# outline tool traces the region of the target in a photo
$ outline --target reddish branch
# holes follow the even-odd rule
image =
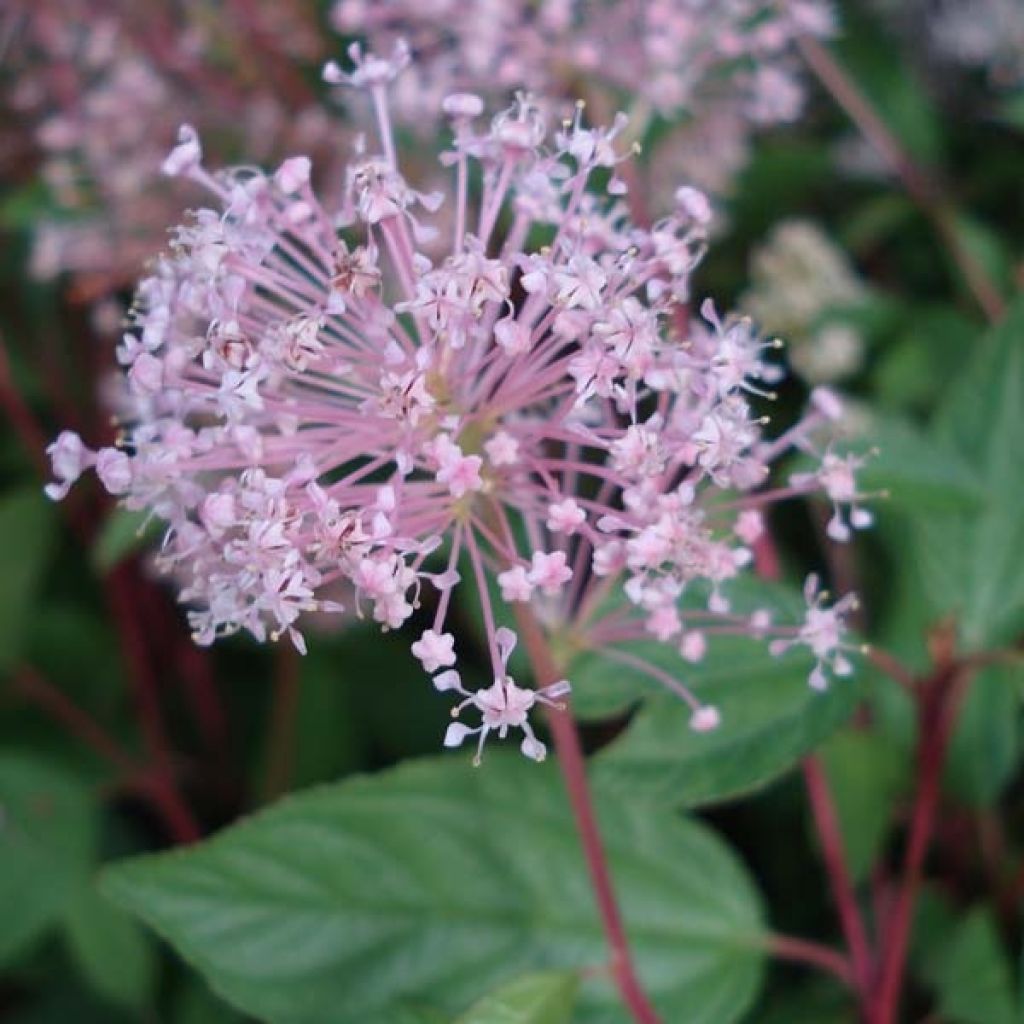
[[[35,669],[24,667],[13,676],[13,688],[32,701],[65,727],[69,733],[126,776],[131,776],[137,771],[133,758],[85,712],[81,709],[61,690],[49,682]]]
[[[47,442],[31,410],[22,397],[14,382],[4,340],[0,335],[0,404],[17,436],[26,455],[39,475],[44,479],[48,478],[50,469],[45,450]]]
[[[831,974],[847,987],[856,987],[849,961],[839,952],[826,946],[799,938],[777,934],[770,934],[767,940],[767,951],[776,958],[806,965]]]
[[[121,639],[121,650],[126,666],[137,718],[154,772],[150,786],[154,797],[161,805],[167,818],[174,823],[175,835],[179,841],[189,842],[199,838],[202,832],[172,781],[174,768],[171,748],[163,725],[159,694],[159,684],[147,654],[144,635],[135,613],[129,569],[123,565],[114,569],[105,580],[105,589],[110,609]]]
[[[914,908],[921,881],[923,865],[935,828],[944,762],[955,723],[960,695],[968,677],[959,664],[946,664],[939,667],[930,679],[923,684],[918,705],[917,787],[912,809],[900,887],[886,924],[876,999],[870,1017],[872,1024],[894,1024],[897,1017]]]
[[[871,950],[862,916],[857,903],[853,882],[848,867],[837,814],[824,772],[818,759],[813,755],[803,761],[803,774],[814,820],[821,845],[823,858],[845,939],[849,950],[852,967],[852,980],[855,988],[863,997],[868,992],[871,972]]]
[[[957,228],[955,211],[942,193],[933,177],[914,160],[879,115],[859,87],[839,64],[830,52],[815,39],[806,36],[799,38],[799,45],[805,60],[820,81],[868,142],[900,178],[908,195],[929,219],[963,277],[971,293],[989,321],[998,322],[1006,311],[1004,298],[984,267],[964,243]]]
[[[300,672],[298,654],[286,639],[276,650],[276,666],[270,716],[267,766],[264,787],[264,798],[269,801],[287,791],[294,757],[294,747],[300,690]]]
[[[575,724],[569,710],[553,710],[548,719],[559,763],[575,819],[606,938],[610,947],[612,975],[624,1003],[637,1024],[660,1024],[660,1019],[643,991],[636,974],[621,915],[619,910],[587,784],[585,762]],[[557,681],[561,675],[542,630],[528,607],[517,603],[515,608],[518,627],[533,668],[536,686],[541,687]]]
[[[26,667],[14,675],[14,688],[66,728],[68,732],[117,770],[127,786],[144,795],[162,817],[170,835],[178,843],[187,843],[197,840],[200,834],[194,820],[167,778],[137,765],[131,755],[94,720],[62,691],[33,669]]]
[[[159,697],[159,685],[146,648],[146,640],[138,619],[132,571],[128,565],[120,565],[103,580],[105,594],[121,641],[120,647],[132,688],[134,705],[153,768],[143,786],[161,809],[176,839],[185,842],[198,838],[201,833],[191,813],[172,781],[173,765],[170,746],[163,728]],[[44,480],[50,475],[45,453],[45,436],[31,410],[14,384],[4,344],[0,337],[0,407],[6,414],[31,463]],[[92,532],[91,527],[82,517],[69,512],[71,526],[83,544],[90,544]],[[59,719],[68,725],[73,719],[65,708]],[[55,711],[57,706],[51,698],[47,705]]]

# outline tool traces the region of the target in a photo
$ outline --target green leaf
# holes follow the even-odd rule
[[[364,756],[367,743],[366,729],[359,719],[353,696],[359,684],[359,654],[375,650],[372,639],[362,630],[357,630],[355,636],[321,637],[305,657],[300,657],[295,670],[299,673],[295,712],[293,747],[286,766],[288,788],[293,790],[336,779],[355,770]],[[264,753],[261,776],[265,776],[269,766],[269,745]],[[268,713],[274,713],[273,703],[268,694]],[[273,739],[274,729],[267,728],[268,741]],[[399,683],[408,681],[398,676]]]
[[[848,719],[858,701],[859,687],[849,680],[838,680],[824,695],[808,688],[806,665],[796,666],[790,658],[773,665],[765,657],[759,669],[738,669],[713,687],[697,690],[701,697],[716,705],[722,716],[722,724],[711,733],[696,733],[688,727],[690,712],[677,698],[659,697],[646,702],[623,735],[595,757],[595,784],[609,792],[673,806],[696,807],[727,801],[764,787],[785,772]]]
[[[4,1010],[4,1024],[109,1024],[139,1024],[139,1018],[136,1013],[118,1008],[93,996],[89,990],[74,984],[59,969],[55,969],[49,984],[43,991],[37,992],[16,1009]],[[218,1019],[215,1024],[226,1024],[222,1019]]]
[[[35,610],[35,598],[56,538],[56,521],[52,505],[37,488],[26,488],[12,493],[0,500],[0,563],[4,567],[0,577],[0,671],[11,668],[21,657],[26,630]]]
[[[856,415],[856,432],[853,439],[836,446],[836,450],[868,454],[868,459],[857,477],[859,489],[871,493],[884,492],[888,500],[877,505],[877,514],[883,515],[889,505],[916,511],[976,509],[984,502],[984,490],[970,463],[933,440],[909,420],[897,415],[858,407]]]
[[[1010,641],[1024,624],[1024,575],[1015,554],[1024,549],[1024,445],[1020,442],[1024,434],[1024,298],[1016,302],[1002,323],[977,344],[977,351],[940,410],[935,423],[935,438],[951,452],[972,466],[982,483],[987,499],[981,510],[921,517],[916,533],[927,587],[937,610],[955,612],[958,617],[964,643],[974,649]]]
[[[1006,951],[1002,948],[991,912],[980,906],[965,916],[958,917],[952,932],[944,936],[940,947],[933,954],[929,979],[936,990],[937,1000],[942,1019],[953,1024],[1015,1024],[1018,1020],[1014,1007],[1014,992],[1012,970]]]
[[[0,908],[0,965],[18,955],[61,917],[67,906],[87,880],[94,857],[97,823],[89,792],[77,780],[53,764],[31,755],[0,752]]]
[[[906,230],[908,224],[912,223],[918,214],[913,202],[901,192],[887,191],[879,195],[862,201],[848,211],[840,235],[844,247],[856,253],[863,253],[886,243]]]
[[[977,343],[981,332],[976,322],[966,317],[952,305],[913,306],[908,312],[908,322],[904,331],[881,351],[879,362],[873,377],[874,389],[880,403],[893,408],[931,411],[938,397],[959,372]]]
[[[203,980],[194,975],[188,975],[178,988],[173,998],[169,1020],[173,1024],[241,1024],[243,1017],[213,994]]]
[[[483,998],[457,1019],[456,1024],[570,1024],[579,986],[578,974],[567,972],[542,972],[524,976],[504,985],[497,991]]]
[[[101,572],[108,572],[130,555],[141,549],[160,536],[164,526],[147,510],[132,510],[116,507],[111,512],[103,524],[93,544],[91,556],[94,567]]]
[[[993,805],[1018,766],[1021,747],[1020,688],[1024,673],[1020,668],[999,667],[989,669],[979,674],[972,682],[958,716],[946,764],[945,785],[961,801],[975,807],[984,807]]]
[[[115,1003],[131,1008],[143,1008],[151,1001],[155,980],[156,963],[151,941],[135,921],[123,911],[100,897],[92,884],[82,887],[68,907],[64,920],[64,932],[72,955],[83,977],[99,995]]]
[[[1018,91],[1008,96],[1002,104],[998,116],[1007,125],[1020,131],[1024,131],[1024,89],[1019,89]]]
[[[758,1005],[745,1024],[857,1024],[858,1017],[848,992],[825,978],[811,980],[795,990],[785,989]]]
[[[1012,291],[1015,259],[1014,254],[998,232],[984,222],[958,211],[952,219],[952,231],[962,247],[978,264],[988,278],[1003,295]],[[962,272],[949,254],[948,259],[957,278],[962,277]]]
[[[39,221],[53,212],[53,204],[49,193],[44,183],[37,179],[16,189],[10,189],[0,200],[0,226],[9,231],[18,230],[35,231],[38,227]]]
[[[529,971],[593,969],[608,957],[570,813],[555,769],[493,750],[477,771],[459,757],[427,760],[297,795],[195,847],[127,862],[106,873],[106,893],[158,929],[228,1002],[273,1024],[393,1024],[402,1006],[434,1006],[452,1015],[503,981]],[[751,1003],[760,984],[762,930],[758,896],[740,863],[712,833],[693,823],[605,800],[598,806],[606,847],[643,981],[667,1020],[720,1024],[737,1020]],[[606,976],[596,971],[581,989],[580,1024],[617,1024],[626,1020]]]
[[[944,149],[943,122],[927,90],[908,61],[894,60],[892,46],[872,20],[851,5],[844,13],[844,31],[836,43],[850,76],[865,93],[886,124],[912,155],[928,164],[941,164]]]
[[[845,732],[831,738],[820,751],[836,808],[850,871],[856,881],[865,878],[873,866],[886,834],[894,804],[907,787],[909,774],[906,755],[881,734],[864,732]]]
[[[600,649],[570,649],[559,651],[557,637],[554,645],[573,684],[572,703],[574,715],[584,720],[602,720],[622,713],[642,700],[663,695],[664,689],[653,679],[604,656]],[[764,643],[749,643],[744,638],[719,637],[710,639],[708,656],[696,665],[683,660],[674,647],[651,638],[615,645],[620,649],[678,677],[692,688],[714,686],[731,675],[752,672],[756,674],[779,661],[767,657]],[[733,610],[740,614],[748,614],[759,608],[770,610],[778,621],[798,621],[804,612],[801,600],[791,589],[752,577],[732,580],[727,591]],[[705,588],[696,587],[684,597],[680,610],[685,618],[687,608],[706,608],[707,596]],[[595,619],[599,619],[628,604],[621,588],[614,592]]]
[[[698,733],[689,728],[690,710],[679,698],[662,692],[657,683],[595,653],[569,667],[574,687],[574,708],[592,709],[591,687],[603,696],[618,695],[623,699],[650,694],[624,733],[594,758],[595,783],[609,792],[677,806],[694,807],[726,800],[762,787],[784,772],[843,723],[853,711],[860,691],[855,680],[838,680],[823,694],[808,687],[810,659],[797,649],[778,658],[769,655],[765,642],[741,636],[712,636],[704,659],[694,666],[684,662],[670,646],[646,640],[625,646],[629,651],[678,676],[704,702],[714,705],[721,713],[722,724],[712,732]],[[804,602],[789,588],[745,579],[730,592],[734,611],[743,614],[760,607],[773,610],[775,622],[801,622]]]

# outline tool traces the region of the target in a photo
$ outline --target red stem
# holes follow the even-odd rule
[[[825,774],[818,758],[812,755],[803,761],[803,774],[814,820],[821,845],[823,858],[843,932],[850,954],[854,987],[863,995],[867,994],[870,985],[871,963],[870,946],[847,863],[837,814]]]
[[[268,802],[287,791],[292,768],[300,687],[300,674],[298,653],[286,639],[276,651],[276,668],[269,726],[268,756],[263,795]]]
[[[5,344],[0,335],[0,406],[6,414],[17,436],[26,455],[41,478],[45,480],[50,477],[50,466],[45,451],[47,441],[30,409],[15,385]]]
[[[228,724],[219,696],[215,677],[207,654],[198,648],[187,634],[183,635],[179,629],[178,636],[174,637],[178,667],[184,679],[189,698],[200,730],[207,745],[212,751],[223,752],[228,740]]]
[[[160,803],[171,820],[175,822],[175,835],[190,841],[200,838],[201,832],[193,816],[172,781],[173,761],[170,745],[163,727],[158,681],[147,656],[145,638],[134,613],[135,606],[132,594],[130,568],[123,563],[110,572],[104,583],[107,599],[121,639],[121,652],[125,661],[137,716],[150,759],[157,772],[151,785],[152,794]]]
[[[753,548],[755,571],[760,578],[770,581],[778,581],[781,577],[781,565],[777,549],[772,537],[766,530],[754,543]]]
[[[802,767],[813,818],[821,847],[826,870],[850,958],[848,967],[851,984],[866,1001],[870,984],[872,951],[849,871],[837,814],[827,779],[819,761],[813,754],[804,759]],[[770,580],[779,578],[781,564],[772,535],[765,530],[755,546],[755,567],[759,576]]]
[[[912,670],[893,654],[883,649],[873,646],[868,646],[865,651],[868,661],[907,691],[914,693],[917,685],[917,680]]]
[[[146,654],[146,640],[134,615],[136,605],[132,592],[131,581],[124,564],[112,570],[104,582],[107,600],[121,639],[121,652],[127,668],[134,701],[145,744],[155,762],[165,766],[171,761],[170,746],[163,728],[159,698],[159,685]]]
[[[167,778],[156,775],[146,775],[129,754],[93,719],[58,688],[33,669],[26,667],[19,670],[14,679],[14,685],[22,694],[36,703],[54,719],[66,727],[70,733],[120,772],[130,787],[144,794],[163,818],[169,834],[178,843],[189,843],[199,838],[199,832],[194,821]]]
[[[203,835],[192,813],[168,777],[161,775],[154,775],[141,783],[139,788],[148,794],[155,807],[159,810],[176,845],[185,845],[198,841]]]
[[[33,668],[21,667],[13,677],[13,687],[41,707],[54,719],[64,725],[71,734],[103,759],[128,776],[133,775],[137,769],[132,757],[94,720],[61,691]]]
[[[954,725],[963,675],[958,666],[942,668],[923,686],[918,709],[918,743],[917,768],[918,787],[913,804],[901,886],[887,924],[879,974],[878,995],[871,1018],[872,1024],[894,1024],[898,1011],[913,912],[921,879],[923,864],[934,831],[940,795],[943,766]]]
[[[831,974],[848,987],[855,987],[850,964],[847,958],[837,951],[814,942],[795,937],[773,934],[768,937],[767,947],[770,954],[776,958],[810,966]]]
[[[146,643],[137,619],[131,572],[127,565],[123,564],[111,572],[104,582],[107,599],[121,639],[121,646],[144,738],[156,771],[147,787],[154,799],[161,807],[174,836],[181,842],[198,839],[201,833],[190,811],[171,780],[172,762],[170,747],[163,729],[158,693],[158,683],[147,655]],[[45,438],[33,413],[14,384],[5,347],[0,337],[0,406],[6,413],[32,464],[45,480],[50,474],[45,453]],[[83,542],[88,544],[91,530],[84,519],[69,512],[72,527]],[[70,723],[71,719],[65,714],[62,719]]]
[[[558,757],[558,761],[574,815],[604,931],[611,953],[611,972],[624,1004],[637,1024],[660,1024],[660,1020],[637,979],[625,930],[614,892],[587,783],[585,761],[574,721],[568,709],[550,711],[548,720]],[[533,668],[536,686],[542,687],[558,680],[562,676],[539,624],[527,606],[517,603],[515,610],[519,631]]]
[[[938,235],[963,277],[978,305],[990,322],[999,322],[1005,311],[1005,301],[999,289],[990,278],[986,269],[963,243],[957,230],[955,212],[931,175],[917,163],[878,114],[869,100],[829,51],[815,39],[806,36],[799,38],[798,43],[804,58],[821,83],[847,115],[868,142],[899,176],[908,195],[931,221]]]

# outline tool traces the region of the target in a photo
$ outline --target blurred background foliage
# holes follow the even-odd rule
[[[361,623],[315,634],[308,657],[235,638],[199,653],[167,588],[155,581],[144,554],[154,531],[85,487],[59,507],[43,498],[43,446],[63,426],[105,430],[97,386],[112,363],[113,333],[76,280],[38,281],[27,272],[34,227],[65,215],[39,178],[27,126],[9,120],[0,196],[0,382],[4,411],[0,458],[0,1016],[16,1024],[152,1021],[188,1024],[245,1020],[229,1003],[259,1011],[301,994],[238,996],[237,975],[255,963],[226,962],[223,936],[190,931],[186,914],[215,915],[217,900],[187,870],[245,874],[242,830],[179,875],[170,859],[149,875],[111,875],[111,901],[94,884],[104,863],[218,830],[290,792],[404,765],[397,773],[306,796],[311,813],[347,815],[364,792],[398,808],[388,824],[401,851],[439,842],[485,918],[510,913],[505,886],[538,911],[517,921],[519,947],[496,994],[483,998],[463,944],[487,941],[487,933],[429,932],[450,967],[443,1008],[397,1002],[352,1020],[452,1020],[447,1003],[461,1000],[461,1022],[623,1020],[594,994],[579,997],[573,974],[529,972],[564,967],[541,908],[563,899],[589,913],[571,849],[545,863],[544,800],[558,801],[554,775],[490,756],[475,780],[453,761],[405,764],[436,753],[448,714],[399,640]],[[771,294],[787,271],[801,281],[809,268],[786,269],[784,224],[805,226],[795,244],[838,246],[849,282],[800,321],[767,326],[794,339],[794,356],[837,338],[856,341],[842,385],[862,426],[854,443],[879,446],[867,486],[889,494],[875,504],[877,526],[830,563],[820,542],[823,508],[789,509],[773,523],[788,578],[799,579],[810,566],[863,595],[862,633],[925,678],[951,643],[964,652],[1007,650],[1019,643],[1024,615],[1024,305],[1011,299],[1024,280],[1024,92],[995,88],[984,72],[943,64],[900,19],[849,0],[833,51],[913,158],[941,183],[943,237],[896,177],[867,159],[848,119],[818,87],[801,122],[763,135],[724,206],[724,224],[698,276],[698,289],[729,309]],[[735,689],[739,709],[757,693],[778,705],[754,712],[742,742],[696,749],[664,701],[619,698],[600,665],[580,666],[577,689],[612,851],[642,963],[682,1021],[836,1024],[856,1019],[852,1001],[838,982],[741,947],[763,916],[773,931],[836,943],[839,932],[796,757],[813,746],[832,790],[851,873],[867,903],[884,909],[903,850],[926,720],[907,693],[864,660],[855,679],[824,698],[794,692],[794,676],[725,650],[710,686]],[[1024,678],[1019,662],[993,657],[964,690],[942,779],[940,810],[912,931],[907,1019],[996,1024],[1024,1019],[1020,902],[1024,887],[1021,700]],[[993,330],[949,254],[950,237],[978,262],[1009,308]],[[433,858],[403,865],[425,880],[424,920],[438,922],[459,901]],[[134,908],[187,949],[227,1002],[122,908]],[[302,915],[265,939],[269,960],[301,941]],[[675,925],[647,939],[643,922],[683,893]],[[720,956],[686,930],[687,916],[717,921]],[[402,977],[401,949],[378,954],[381,991]],[[321,978],[341,1004],[363,967],[354,961],[351,978]],[[589,922],[565,941],[590,950],[597,941]],[[319,88],[314,62],[294,70],[314,95]],[[680,888],[667,895],[649,881],[659,872]],[[432,782],[447,801],[413,798]],[[367,893],[386,884],[365,864]],[[783,394],[781,416],[800,396]],[[656,153],[656,124],[644,152]]]

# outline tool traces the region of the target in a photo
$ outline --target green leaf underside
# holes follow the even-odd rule
[[[1024,298],[1016,302],[1000,325],[979,341],[972,361],[958,380],[936,420],[935,438],[963,461],[970,463],[983,485],[987,500],[979,511],[921,517],[918,526],[919,555],[935,609],[957,613],[966,645],[980,647],[1004,642],[1024,625],[1024,577],[1020,565],[1020,553],[1024,548],[1024,445],[1020,442],[1024,434]]]
[[[509,978],[533,970],[598,968],[607,957],[572,819],[554,768],[492,750],[478,770],[459,758],[431,759],[298,795],[194,848],[132,860],[107,871],[106,892],[165,936],[228,1001],[262,1019],[281,1024],[337,1024],[398,1021],[401,1007],[418,1004],[455,1014]],[[608,854],[643,979],[666,1019],[723,1024],[738,1019],[755,997],[761,976],[759,899],[740,864],[714,835],[695,824],[606,800],[598,806]],[[598,973],[584,984],[575,1022],[609,1024],[626,1020],[607,979]]]
[[[922,970],[934,989],[942,1019],[955,1024],[1014,1024],[1020,1020],[1015,1010],[1012,969],[1002,945],[997,928],[990,911],[980,906],[965,914],[961,912],[951,918],[938,936],[933,936],[931,955]]]
[[[695,733],[689,726],[691,710],[680,698],[665,691],[658,683],[595,652],[580,657],[571,668],[574,710],[590,717],[602,707],[620,710],[646,696],[626,731],[593,759],[595,783],[610,793],[689,808],[709,804],[757,790],[790,768],[799,758],[839,727],[851,714],[861,692],[856,679],[836,679],[824,694],[810,689],[807,680],[812,660],[801,650],[772,658],[765,642],[742,636],[711,636],[705,659],[693,666],[682,659],[672,646],[649,639],[622,647],[673,674],[703,701],[718,708],[722,725],[709,733]],[[756,580],[738,580],[729,592],[734,611],[745,615],[760,607],[771,610],[776,623],[798,623],[803,619],[803,600],[788,587]]]
[[[821,754],[839,821],[848,867],[855,880],[865,879],[874,865],[885,838],[894,805],[909,789],[909,767],[905,753],[885,736],[872,732],[845,731],[833,737],[822,747]]]
[[[0,500],[0,564],[4,568],[0,575],[0,671],[16,664],[22,653],[23,644],[34,606],[34,599],[55,542],[56,522],[51,503],[34,487],[12,492]]]
[[[102,997],[114,1003],[134,1008],[144,1007],[151,997],[156,976],[156,963],[151,940],[134,919],[102,897],[93,885],[83,886],[70,905],[64,921],[65,937],[80,973]]]
[[[683,660],[674,643],[662,643],[652,637],[616,644],[615,648],[641,658],[668,673],[710,702],[713,689],[723,681],[744,673],[756,673],[786,661],[769,656],[766,642],[754,641],[742,636],[709,636],[707,656],[695,665]],[[664,694],[666,689],[655,679],[605,656],[601,649],[580,651],[570,662],[566,674],[573,684],[572,703],[574,713],[583,720],[600,719],[623,713],[642,700]],[[724,585],[734,614],[747,615],[758,609],[768,609],[776,622],[794,624],[802,621],[804,606],[801,597],[790,587],[751,577],[738,577]],[[707,607],[707,587],[698,584],[688,589],[680,604],[680,612],[685,622],[688,609],[702,609]],[[617,587],[595,620],[615,612],[618,607],[629,607],[625,594]]]
[[[570,1024],[579,986],[578,974],[564,972],[539,972],[518,978],[482,999],[457,1019],[456,1024]]]
[[[858,409],[856,430],[853,437],[841,440],[832,446],[834,451],[868,456],[857,477],[859,491],[880,496],[864,502],[879,517],[884,517],[890,508],[908,509],[914,512],[976,510],[984,504],[985,494],[981,481],[967,461],[930,437],[905,417],[875,409]],[[802,454],[791,462],[790,472],[813,472],[820,460]]]
[[[56,922],[87,879],[95,855],[97,821],[87,788],[56,766],[34,756],[7,752],[0,755],[0,965],[23,952],[25,948]]]
[[[842,725],[852,713],[861,692],[855,680],[837,679],[825,693],[813,692],[807,684],[805,663],[795,666],[789,658],[787,663],[750,672],[739,669],[734,676],[699,692],[719,709],[723,722],[710,733],[695,733],[689,726],[690,710],[677,699],[665,696],[650,700],[637,714],[626,731],[595,758],[595,785],[612,793],[680,807],[697,807],[735,798],[765,786],[794,765],[805,754]]]
[[[984,489],[970,462],[932,440],[910,421],[897,415],[873,410],[864,414],[864,421],[856,440],[836,447],[841,450],[863,453],[875,445],[878,452],[870,457],[858,475],[858,487],[865,492],[885,492],[887,496],[883,502],[871,502],[877,516],[883,516],[888,505],[917,509],[978,509],[984,502]]]
[[[108,572],[126,558],[148,545],[152,545],[160,536],[163,529],[162,523],[147,510],[131,510],[118,507],[111,512],[103,524],[93,545],[91,556],[95,568],[101,572]]]

